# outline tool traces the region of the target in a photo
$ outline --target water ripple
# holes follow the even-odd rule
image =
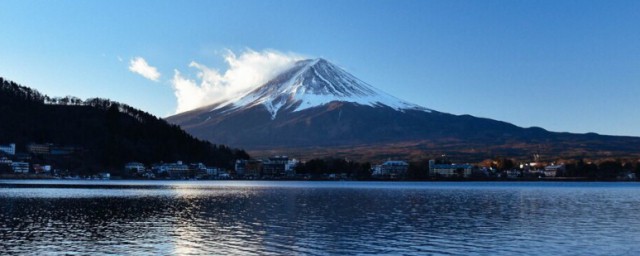
[[[566,184],[562,183],[365,183],[244,182],[236,183],[176,182],[150,183],[146,182],[84,183],[40,183],[28,181],[0,183],[0,250],[8,254],[183,255],[410,255],[637,255],[640,251],[640,204],[640,186],[635,184],[597,183]]]

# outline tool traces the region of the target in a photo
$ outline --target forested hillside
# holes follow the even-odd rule
[[[187,162],[200,162],[214,166],[230,168],[236,158],[249,158],[245,151],[228,147],[224,145],[216,145],[194,138],[175,125],[171,125],[162,119],[124,104],[98,98],[83,100],[74,97],[52,98],[35,90],[4,79],[0,77],[0,144],[17,143],[18,152],[26,152],[26,145],[33,143],[47,143],[78,148],[77,153],[60,163],[84,173],[97,172],[106,169],[120,169],[126,162],[137,161],[148,164],[159,162],[170,162],[180,160]]]

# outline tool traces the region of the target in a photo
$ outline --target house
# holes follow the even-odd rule
[[[467,177],[471,176],[472,172],[473,166],[469,164],[435,164],[435,160],[429,160],[429,176],[434,177]]]
[[[0,151],[1,151],[9,155],[15,155],[16,149],[16,144],[12,143],[8,145],[0,145]]]

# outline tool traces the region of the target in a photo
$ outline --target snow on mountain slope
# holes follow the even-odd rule
[[[212,111],[225,107],[229,107],[228,111],[234,111],[262,105],[270,112],[272,119],[276,117],[278,112],[283,109],[298,111],[326,104],[335,101],[349,102],[376,107],[389,107],[401,111],[409,109],[431,112],[429,109],[403,101],[379,90],[358,79],[347,72],[323,59],[298,61],[293,67],[277,76],[265,84],[236,99],[227,100],[216,104]]]

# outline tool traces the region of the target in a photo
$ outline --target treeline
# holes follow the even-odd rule
[[[556,173],[556,177],[568,177],[583,178],[587,180],[606,180],[627,179],[629,175],[634,174],[640,178],[640,159],[602,159],[590,161],[580,158],[575,159],[560,159],[555,161],[556,164],[560,164],[564,166],[564,171]],[[502,172],[510,170],[523,170],[513,159],[505,158],[487,159],[478,166],[490,168],[498,172]],[[539,168],[544,169],[544,166],[528,167],[534,169]]]
[[[640,178],[640,160],[616,159],[608,159],[592,162],[588,162],[582,159],[577,160],[568,160],[562,161],[564,163],[564,171],[557,173],[556,177],[567,177],[582,178],[586,180],[625,180],[629,179],[634,175]],[[372,176],[372,164],[368,162],[363,163],[336,158],[325,158],[321,159],[314,159],[298,164],[295,170],[297,174],[305,174],[309,175],[313,178],[323,178],[330,174],[337,174],[350,179],[361,180],[370,180],[376,178]],[[489,159],[476,165],[472,174],[465,179],[470,180],[499,180],[508,178],[507,171],[515,170],[524,171],[524,168],[520,168],[520,164],[508,158]],[[406,175],[400,179],[407,180],[431,180],[435,179],[456,180],[463,180],[463,177],[453,178],[441,178],[429,176],[429,159],[424,159],[419,161],[408,162],[409,166]],[[531,167],[529,176],[525,174],[520,178],[529,179],[527,178],[537,179],[539,175],[535,172],[544,170],[544,166]],[[445,158],[435,158],[435,164],[451,164],[452,162]]]
[[[216,145],[195,138],[176,126],[169,124],[164,120],[130,106],[105,99],[96,98],[83,101],[75,97],[51,98],[35,90],[4,79],[0,77],[0,115],[3,119],[0,123],[0,144],[17,143],[19,152],[26,152],[26,145],[33,143],[51,143],[57,145],[70,146],[80,149],[73,157],[49,160],[57,162],[60,167],[76,170],[82,174],[86,174],[108,170],[120,170],[128,161],[136,161],[148,164],[181,160],[187,162],[201,162],[208,165],[231,169],[236,159],[248,159],[249,155],[244,150],[234,149],[224,145]],[[35,160],[46,161],[42,156],[36,156]]]
[[[605,160],[598,163],[592,162],[587,162],[581,159],[575,162],[569,163],[565,165],[566,171],[560,176],[569,177],[583,177],[592,180],[611,180],[631,174],[634,174],[638,177],[640,177],[640,162],[636,161],[622,160]]]

